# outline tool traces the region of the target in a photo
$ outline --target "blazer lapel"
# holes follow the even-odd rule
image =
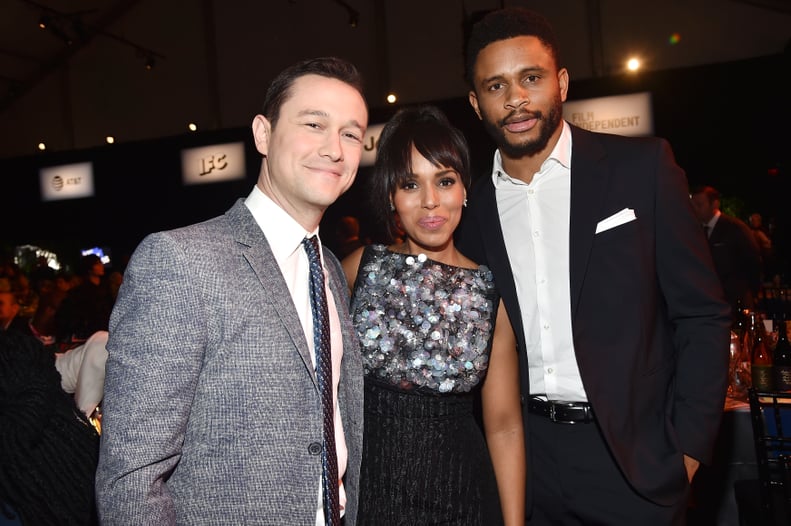
[[[262,286],[263,290],[261,294],[262,301],[270,302],[273,311],[288,332],[294,346],[301,357],[314,382],[318,386],[307,341],[289,290],[283,277],[266,238],[242,200],[239,200],[235,206],[226,213],[234,232],[237,232],[236,239],[242,256],[247,260]],[[269,322],[262,319],[262,323]]]
[[[574,320],[588,264],[597,223],[601,219],[600,215],[609,182],[609,178],[604,151],[595,139],[595,134],[572,126],[572,144],[570,215],[569,252],[571,307],[572,321]]]
[[[508,313],[514,330],[520,343],[524,347],[524,334],[520,309],[516,292],[515,281],[506,248],[497,203],[495,188],[490,175],[487,174],[478,198],[484,205],[477,208],[480,212],[478,216],[481,232],[490,234],[481,236],[485,247],[484,252],[487,256],[486,264],[497,278],[496,286]]]

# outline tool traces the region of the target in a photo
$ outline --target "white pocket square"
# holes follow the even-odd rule
[[[611,216],[600,221],[597,225],[595,233],[597,234],[629,222],[636,220],[636,216],[633,209],[629,208],[624,208],[624,209]]]

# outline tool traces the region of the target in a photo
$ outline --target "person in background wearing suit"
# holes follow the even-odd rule
[[[721,282],[726,298],[734,310],[739,302],[745,308],[754,309],[755,299],[762,283],[762,265],[761,252],[751,231],[747,224],[735,217],[722,213],[721,208],[720,193],[712,186],[697,186],[691,190],[691,200],[694,211],[706,234],[716,270]]]
[[[81,257],[79,264],[79,271],[80,283],[76,286],[69,289],[55,313],[56,337],[58,342],[66,346],[76,343],[84,343],[94,332],[107,330],[111,311],[113,306],[113,297],[105,280],[105,265],[97,254],[88,254]]]
[[[567,124],[561,116],[569,85],[569,73],[562,65],[553,29],[543,16],[522,8],[505,8],[488,13],[473,26],[467,45],[466,63],[471,105],[497,144],[492,172],[475,183],[459,233],[457,246],[466,255],[491,269],[518,339],[527,447],[528,485],[526,505],[531,524],[683,525],[691,482],[699,464],[710,460],[726,394],[730,318],[703,234],[690,206],[687,182],[666,141],[655,138],[633,138],[589,132]]]
[[[150,235],[142,241],[129,261],[111,318],[103,409],[103,431],[96,485],[99,514],[103,524],[333,524],[340,522],[324,516],[321,493],[336,493],[344,509],[346,526],[355,525],[362,440],[362,366],[356,336],[348,314],[348,288],[339,261],[328,249],[321,250],[329,309],[334,417],[338,480],[322,484],[323,440],[327,440],[315,366],[308,258],[302,242],[317,233],[324,211],[355,181],[368,117],[358,70],[346,61],[329,57],[302,61],[281,72],[268,87],[262,114],[256,115],[251,126],[255,144],[263,159],[256,184],[247,198],[238,200],[224,215],[191,226]]]

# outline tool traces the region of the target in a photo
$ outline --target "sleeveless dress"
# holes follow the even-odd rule
[[[351,312],[363,355],[365,375],[364,438],[360,484],[359,525],[498,525],[502,520],[494,473],[482,430],[476,417],[476,394],[486,374],[498,299],[491,272],[484,265],[476,269],[459,268],[427,259],[425,255],[413,256],[392,252],[383,245],[369,245],[363,252],[352,296]]]

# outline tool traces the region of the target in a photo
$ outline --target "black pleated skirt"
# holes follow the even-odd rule
[[[445,525],[496,526],[502,523],[502,519],[494,474],[484,436],[474,415],[472,395],[435,395],[398,391],[365,379],[365,414],[363,454],[361,472],[358,524],[362,526],[421,525]]]

